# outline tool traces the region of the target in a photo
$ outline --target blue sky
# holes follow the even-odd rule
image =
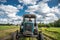
[[[24,3],[19,3],[19,1],[17,0],[5,0],[8,2],[3,3],[5,2],[0,2],[0,4],[9,5],[17,6],[18,5],[24,5],[24,7],[21,11],[20,9],[20,13],[19,11],[17,15],[21,15],[20,16],[26,13],[25,10],[28,8],[27,5],[22,4]],[[49,7],[53,7],[58,5],[58,0],[52,0],[48,2],[47,2]],[[36,1],[39,2],[43,0],[41,0]]]
[[[39,18],[41,17],[46,17],[46,19],[50,18],[49,20],[52,20],[53,21],[51,17],[53,17],[54,15],[55,19],[57,19],[60,18],[60,16],[58,18],[57,15],[59,15],[59,12],[58,11],[60,11],[58,7],[60,7],[60,3],[59,3],[59,0],[26,0],[25,2],[24,0],[0,0],[0,6],[1,6],[0,11],[1,12],[0,14],[1,14],[0,18],[3,20],[4,17],[6,20],[4,21],[3,24],[4,22],[7,21],[8,18],[10,18],[10,20],[18,20],[20,18],[21,19],[22,15],[24,15],[24,14],[28,14],[28,13],[36,14],[37,16],[39,16]],[[11,7],[11,11],[8,11],[8,10],[10,10],[10,9],[7,9]],[[46,15],[50,15],[49,17],[46,17]],[[14,12],[11,12],[12,11],[14,10]],[[2,8],[2,6],[5,6]],[[6,9],[3,9],[5,7]],[[57,10],[57,12],[54,11]],[[44,22],[45,22],[45,19],[44,19]],[[36,7],[36,9],[34,7]],[[3,11],[5,11],[4,13]],[[8,11],[7,13],[6,11]],[[10,12],[10,14],[8,14]],[[46,13],[45,15],[44,13]],[[43,20],[43,18],[41,20]],[[45,8],[45,7],[47,7]],[[4,10],[2,11],[2,10]],[[13,13],[11,14],[11,13]],[[50,13],[48,14],[48,13]],[[13,15],[15,15],[13,16]],[[53,15],[51,16],[51,15]],[[7,16],[9,16],[7,17]],[[38,17],[37,18],[38,19]],[[44,5],[45,5],[45,6]],[[44,7],[43,6],[44,6]],[[13,10],[12,10],[13,9]],[[52,10],[52,11],[51,11]],[[55,14],[54,13],[55,13]],[[12,15],[12,16],[11,16]],[[11,19],[12,18],[12,19]],[[40,19],[39,19],[40,20]]]

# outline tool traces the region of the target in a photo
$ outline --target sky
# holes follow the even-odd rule
[[[37,20],[36,18],[37,23],[41,23],[39,22],[44,23],[48,23],[53,22],[59,19],[60,19],[60,0],[0,0],[0,23],[3,24],[8,24],[6,23],[15,24],[20,24],[22,22],[23,18],[22,16],[25,14],[35,14],[37,16]]]

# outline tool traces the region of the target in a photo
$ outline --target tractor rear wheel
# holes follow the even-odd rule
[[[18,34],[19,34],[17,29],[16,34],[16,40],[20,39],[19,38]]]

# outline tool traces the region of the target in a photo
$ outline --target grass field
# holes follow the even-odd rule
[[[20,28],[17,26],[0,26],[0,38],[2,38],[9,35],[13,32],[14,32],[18,29]]]
[[[60,28],[54,27],[46,28],[42,27],[41,29],[39,27],[39,31],[42,30],[43,33],[57,40],[60,40]],[[9,35],[13,32],[14,32],[18,29],[19,31],[19,26],[0,26],[0,38],[2,38]],[[29,40],[29,38],[26,39],[26,38],[23,39]],[[33,39],[35,40],[35,38]],[[31,39],[31,38],[30,37],[30,39]]]
[[[55,27],[51,27],[49,28],[42,28],[43,33],[57,40],[60,40],[60,28]]]

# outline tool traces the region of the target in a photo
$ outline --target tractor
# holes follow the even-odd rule
[[[20,27],[20,31],[17,30],[16,35],[16,39],[19,40],[19,38],[24,37],[36,37],[37,39],[38,40],[43,40],[42,31],[39,32],[38,30],[38,26],[36,22],[36,15],[32,14],[26,14],[24,15],[23,16],[23,22],[22,22]]]

